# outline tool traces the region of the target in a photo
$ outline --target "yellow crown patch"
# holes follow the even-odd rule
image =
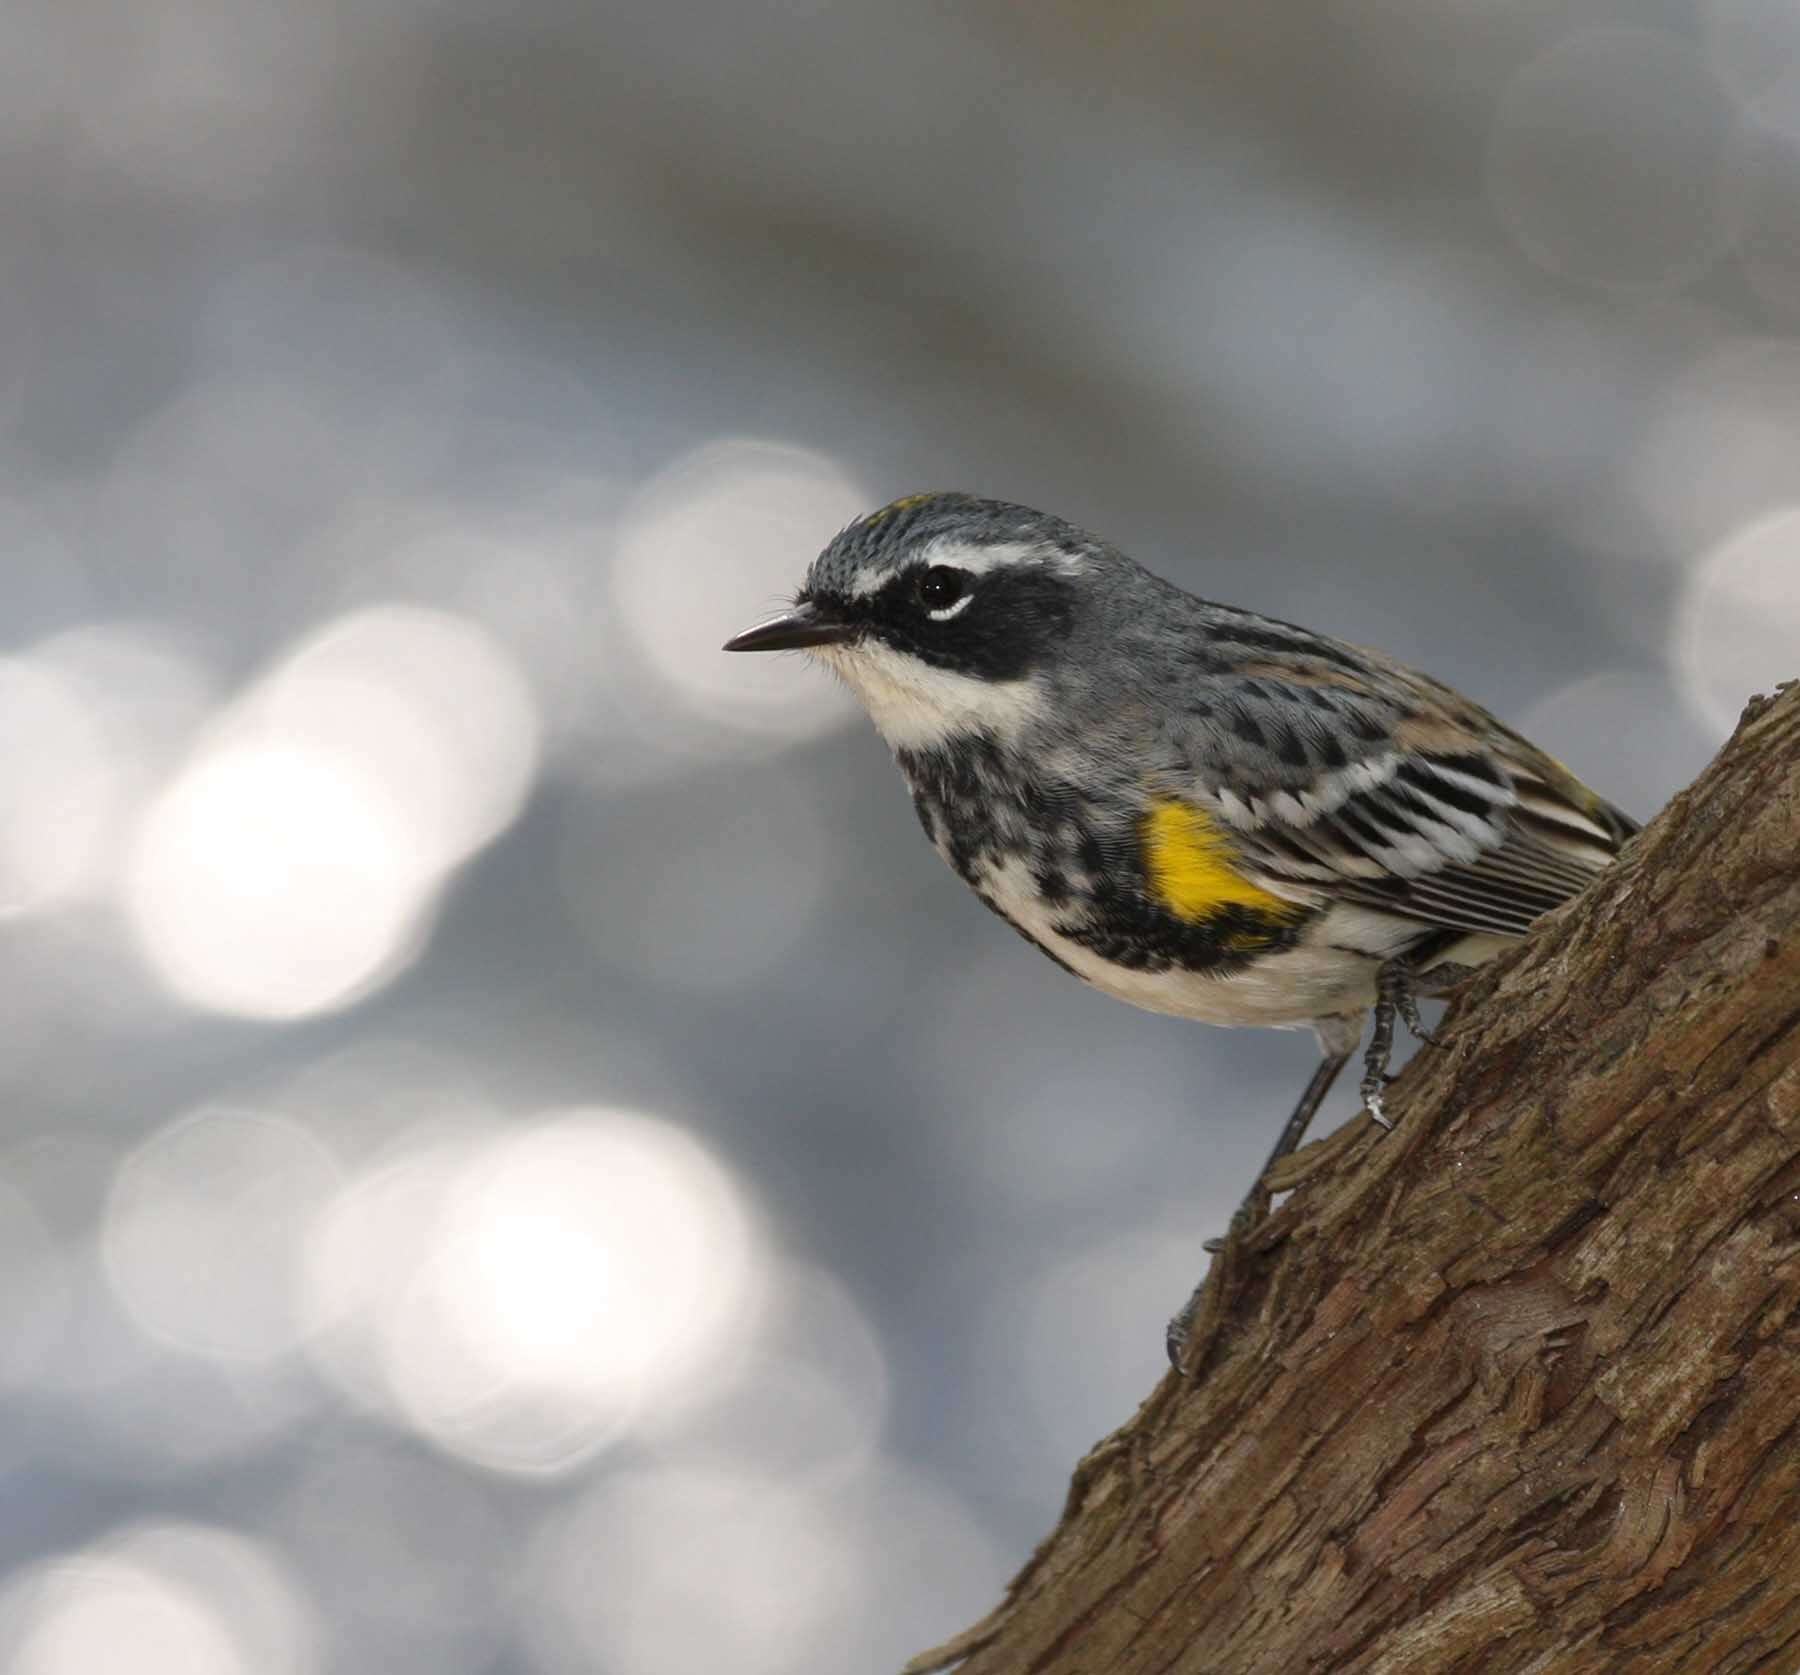
[[[900,513],[938,497],[935,493],[928,491],[905,496],[896,500],[868,515],[864,520],[865,525],[872,526],[886,521]]]

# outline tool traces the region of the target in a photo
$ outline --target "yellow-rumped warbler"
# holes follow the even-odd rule
[[[983,902],[1060,965],[1107,993],[1153,1011],[1224,1025],[1313,1026],[1324,1054],[1263,1170],[1294,1148],[1375,1013],[1360,1094],[1378,1123],[1396,1015],[1423,1037],[1415,996],[1441,992],[1584,886],[1638,827],[1563,767],[1460,694],[1381,655],[1260,615],[1199,599],[1149,573],[1103,540],[1027,507],[945,492],[907,497],[848,526],[814,561],[791,611],[727,641],[726,651],[806,649],[844,679],[890,744],[929,839]],[[1260,1176],[1231,1223],[1239,1234],[1266,1210]],[[1171,1324],[1170,1353],[1177,1360],[1193,1303]]]

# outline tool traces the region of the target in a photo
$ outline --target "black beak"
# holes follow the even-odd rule
[[[857,631],[855,625],[810,601],[801,601],[791,612],[756,625],[726,641],[722,649],[729,652],[770,651],[842,643],[854,637]]]

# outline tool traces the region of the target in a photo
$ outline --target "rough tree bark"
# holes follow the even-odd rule
[[[1220,1286],[1218,1328],[1194,1382],[1167,1377],[1132,1420],[1080,1463],[1062,1519],[986,1623],[908,1666],[913,1675],[963,1658],[962,1675],[1280,1675],[1284,1672],[1594,1675],[1800,1670],[1800,686],[1752,704],[1729,746],[1602,879],[1461,992],[1436,1051],[1423,1050],[1392,1093],[1397,1132],[1381,1140],[1365,1117],[1296,1156],[1275,1183],[1298,1185]]]

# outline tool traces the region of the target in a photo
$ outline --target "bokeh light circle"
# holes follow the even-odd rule
[[[352,764],[372,782],[394,787],[398,809],[416,829],[415,843],[446,866],[477,848],[515,819],[534,776],[539,748],[539,724],[531,689],[514,659],[484,628],[460,614],[418,606],[384,604],[355,612],[329,625],[284,661],[257,694],[257,723],[306,750]]]
[[[297,1304],[299,1265],[312,1224],[328,1203],[339,1179],[336,1166],[317,1138],[297,1122],[263,1113],[212,1108],[195,1112],[158,1131],[127,1157],[116,1172],[106,1211],[103,1246],[110,1281],[139,1324],[155,1337],[200,1354],[262,1360],[293,1348],[303,1331]]]
[[[411,607],[374,607],[338,621],[304,643],[229,711],[149,810],[133,847],[125,894],[139,942],[157,974],[179,996],[197,1006],[255,1017],[292,1018],[344,1006],[398,970],[414,952],[446,872],[515,819],[536,771],[539,727],[528,688],[509,656],[482,629],[448,613]]]
[[[814,737],[848,724],[855,712],[850,699],[805,659],[727,655],[718,649],[726,638],[790,601],[814,555],[851,519],[870,509],[867,494],[837,461],[805,449],[748,439],[715,442],[683,458],[646,485],[625,511],[613,570],[617,602],[634,644],[663,682],[672,698],[721,728],[780,740]]]
[[[1734,726],[1748,698],[1800,675],[1800,506],[1798,502],[1762,516],[1731,535],[1694,568],[1682,598],[1674,629],[1675,662],[1685,695],[1721,734]]]
[[[406,1149],[350,1186],[319,1224],[309,1264],[308,1292],[321,1362],[346,1388],[460,1457],[499,1470],[545,1474],[570,1469],[630,1426],[651,1396],[674,1402],[702,1365],[724,1378],[753,1322],[763,1269],[748,1211],[725,1169],[691,1136],[673,1124],[631,1112],[590,1108],[551,1114],[482,1136]]]
[[[416,847],[417,832],[384,788],[360,778],[328,755],[278,744],[233,746],[210,751],[181,775],[149,811],[136,846],[126,889],[134,927],[157,975],[182,999],[207,1009],[273,1019],[294,1018],[348,1004],[397,967],[409,949],[433,870]]]
[[[12,1675],[293,1675],[310,1675],[317,1667],[317,1618],[275,1551],[235,1531],[193,1524],[147,1524],[129,1528],[84,1551],[41,1564],[15,1578],[0,1599],[0,1664]]]
[[[94,880],[115,810],[122,765],[92,704],[74,683],[34,659],[0,658],[0,916],[29,911],[80,891]]]

